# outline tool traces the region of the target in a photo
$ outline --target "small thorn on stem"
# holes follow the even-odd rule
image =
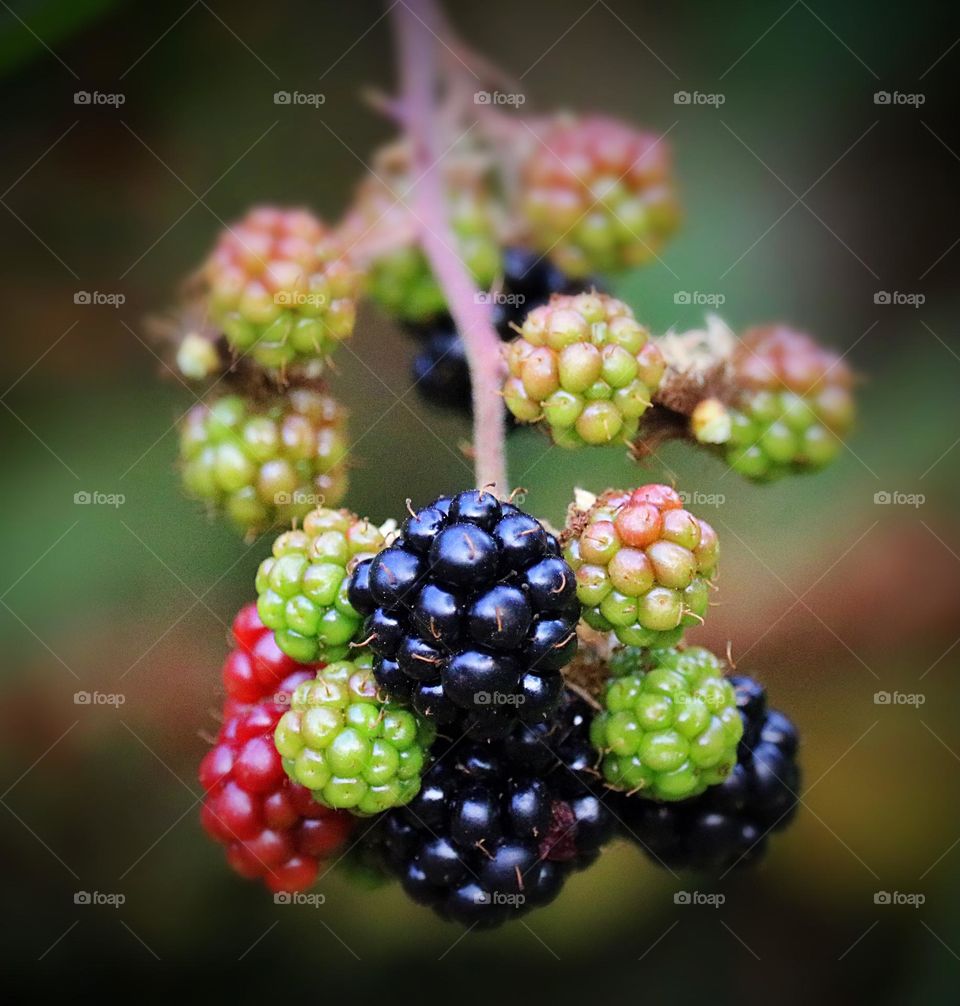
[[[734,671],[738,668],[732,654],[732,641],[728,639],[726,646],[726,655],[728,664]]]

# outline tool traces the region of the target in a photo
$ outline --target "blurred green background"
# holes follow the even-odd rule
[[[700,323],[703,307],[675,303],[678,292],[723,295],[722,316],[733,325],[790,320],[844,351],[863,378],[860,428],[840,462],[824,474],[762,489],[746,485],[717,462],[673,445],[646,471],[636,471],[617,450],[570,456],[528,431],[510,437],[510,472],[536,514],[559,521],[574,483],[595,490],[664,478],[691,492],[722,494],[723,504],[699,510],[720,532],[724,557],[717,606],[696,639],[731,653],[801,725],[806,789],[798,819],[758,869],[715,882],[657,872],[634,848],[615,844],[550,907],[495,933],[462,935],[392,890],[358,893],[335,871],[323,881],[323,909],[279,907],[260,889],[237,880],[199,830],[195,770],[215,721],[228,621],[252,591],[252,575],[269,542],[246,546],[178,493],[174,423],[193,401],[176,382],[162,381],[142,320],[166,306],[222,226],[256,201],[306,205],[336,218],[371,151],[391,130],[360,101],[364,87],[392,87],[389,27],[378,3],[135,3],[16,1],[0,10],[5,149],[0,237],[5,315],[1,423],[4,451],[0,785],[6,919],[0,959],[13,982],[79,990],[107,973],[137,981],[142,999],[160,998],[185,974],[254,993],[289,988],[300,974],[320,993],[397,995],[398,983],[445,987],[464,1000],[506,993],[694,996],[793,1003],[838,989],[872,1002],[949,1002],[960,970],[960,740],[957,710],[958,521],[957,188],[960,136],[948,99],[960,59],[956,10],[944,4],[703,3],[643,4],[614,0],[450,5],[462,34],[521,79],[529,108],[597,108],[670,133],[685,210],[685,227],[658,263],[618,286],[653,330]],[[351,407],[355,465],[349,505],[379,520],[472,480],[457,454],[468,427],[407,395],[410,344],[371,309],[340,359],[336,390]],[[675,906],[676,890],[724,890],[723,909]],[[279,89],[325,93],[321,107],[274,105]],[[74,905],[76,891],[123,893],[123,908]],[[922,908],[875,904],[879,891],[924,894]],[[122,694],[121,707],[74,704],[79,690]],[[124,494],[121,507],[74,504],[78,491]],[[78,90],[124,95],[122,106],[74,104]],[[124,295],[120,307],[75,304],[78,291]],[[679,90],[723,95],[723,105],[676,105]],[[882,491],[924,494],[922,506],[874,503]],[[923,705],[876,705],[876,691],[922,696]],[[875,104],[875,91],[923,95],[923,104]],[[874,303],[879,292],[923,295],[922,306]]]

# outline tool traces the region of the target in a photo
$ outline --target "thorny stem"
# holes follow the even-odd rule
[[[447,215],[441,163],[446,146],[437,130],[439,36],[444,34],[445,19],[434,0],[407,0],[391,8],[398,46],[402,101],[406,127],[413,147],[414,173],[419,178],[412,191],[412,204],[422,248],[445,298],[451,315],[464,343],[472,381],[474,467],[478,487],[491,486],[503,497],[509,492],[506,472],[504,407],[500,392],[503,365],[500,339],[491,321],[489,309],[455,250],[456,246]]]

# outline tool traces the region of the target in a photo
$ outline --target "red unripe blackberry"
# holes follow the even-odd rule
[[[225,719],[216,742],[201,762],[198,778],[206,793],[200,820],[210,838],[226,846],[226,858],[233,869],[247,879],[261,879],[272,891],[303,891],[316,880],[319,863],[344,845],[354,826],[350,815],[321,806],[313,798],[310,791],[289,781],[273,742],[273,733],[295,686],[313,676],[305,669],[287,677],[277,698],[285,701],[266,700],[242,706],[234,695],[228,696],[225,707]],[[244,623],[250,617],[242,614],[240,630],[250,642]]]
[[[223,232],[201,272],[206,285],[211,321],[220,327],[236,353],[250,353],[261,366],[282,370],[293,364],[309,364],[316,370],[341,341],[352,335],[361,276],[332,232],[307,210],[259,207]]]
[[[677,225],[679,213],[673,186],[669,151],[663,139],[604,116],[558,116],[536,130],[538,138],[521,170],[521,204],[535,247],[546,254],[570,276],[584,276],[595,271],[608,272],[649,262]]]

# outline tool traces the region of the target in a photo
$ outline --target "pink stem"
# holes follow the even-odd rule
[[[490,318],[489,308],[456,252],[457,245],[447,218],[441,157],[446,146],[437,132],[437,36],[443,32],[443,18],[433,0],[408,0],[392,8],[398,43],[403,106],[414,153],[414,172],[419,178],[411,197],[423,251],[445,296],[452,317],[464,343],[472,381],[474,466],[478,487],[494,486],[501,497],[509,492],[506,473],[504,407],[500,392],[503,372],[502,344]]]

